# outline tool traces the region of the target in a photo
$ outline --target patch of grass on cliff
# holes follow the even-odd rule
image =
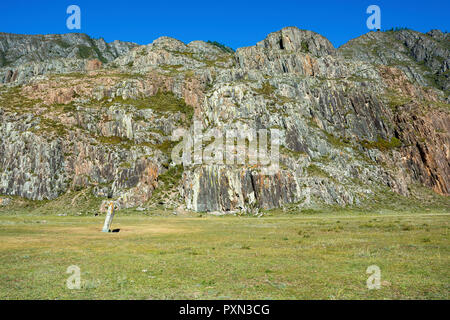
[[[71,45],[63,40],[61,39],[63,38],[59,38],[55,40],[54,39],[55,44],[56,44],[62,48],[65,49],[69,48]]]
[[[0,54],[0,67],[7,66],[9,63],[6,59],[5,55],[3,51],[1,51]]]
[[[113,101],[108,103],[109,106],[115,103],[120,103],[129,104],[139,109],[151,109],[159,113],[164,113],[168,112],[173,113],[179,112],[185,115],[186,121],[189,124],[192,120],[194,113],[193,107],[186,104],[184,99],[176,97],[174,93],[170,92],[166,92],[159,90],[155,95],[147,97],[143,97],[138,99],[123,99],[120,97],[115,98]]]
[[[310,53],[309,46],[307,42],[303,40],[301,43],[301,52],[306,53]]]
[[[334,146],[339,148],[350,147],[351,147],[351,144],[349,138],[337,137],[333,134],[326,131],[323,131],[326,136],[328,141]]]
[[[399,111],[399,107],[406,105],[415,101],[410,97],[401,94],[394,90],[390,90],[383,96],[388,99],[388,104],[392,111],[396,112]],[[426,107],[437,108],[446,111],[450,111],[450,104],[443,101],[432,101],[423,99],[419,101],[419,102],[422,107]],[[448,97],[448,92],[444,92]]]
[[[206,65],[206,67],[222,67],[217,63],[222,63],[227,61],[233,58],[233,54],[231,53],[226,52],[226,54],[222,56],[215,58],[217,59],[212,60],[201,58],[197,56],[192,52],[186,51],[169,51],[172,53],[179,56],[184,56],[190,59],[196,60],[197,61]]]
[[[52,133],[56,135],[56,137],[62,137],[68,134],[68,128],[63,124],[59,122],[49,118],[44,117],[40,117],[40,121],[38,126],[31,129],[30,131],[45,138],[49,139],[52,137],[48,134],[52,134]]]
[[[401,94],[394,90],[388,90],[388,91],[385,95],[386,99],[387,97],[389,107],[394,111],[396,111],[399,106],[402,106],[408,104],[412,102],[412,98]]]
[[[92,50],[94,51],[97,57],[102,63],[106,63],[108,62],[107,60],[103,55],[100,50],[97,46],[94,40],[90,38],[88,38],[89,43],[90,42]]]
[[[114,218],[112,226],[121,232],[105,234],[100,232],[105,216],[71,216],[12,214],[0,214],[0,299],[293,299],[449,299],[448,285],[450,257],[448,224],[449,214],[394,212],[390,214],[327,212],[313,211],[306,215],[255,218],[247,217],[161,217],[123,214],[119,211]],[[368,290],[366,270],[372,264],[381,268],[381,290]],[[81,272],[81,289],[71,291],[65,286],[69,275],[65,272],[70,265],[77,265]]]
[[[361,143],[365,148],[370,149],[376,148],[382,151],[387,151],[393,149],[398,148],[402,146],[402,142],[397,138],[393,137],[389,140],[381,139],[383,138],[378,137],[377,141],[369,141],[365,140]]]
[[[179,69],[183,68],[183,65],[179,64],[177,65],[160,65],[159,67],[164,70],[169,72],[170,75],[174,75],[179,73],[180,71]]]
[[[184,169],[182,165],[176,165],[168,168],[165,172],[158,176],[158,186],[153,192],[150,202],[157,203],[161,200],[167,200],[168,193],[175,190],[179,184],[181,180]]]
[[[154,110],[160,112],[177,112],[188,113],[193,112],[192,107],[187,106],[183,99],[177,97],[171,92],[164,92],[160,90],[154,95],[149,97],[147,102],[149,107]]]
[[[78,56],[82,59],[86,59],[95,57],[95,51],[91,47],[84,45],[79,45],[78,48]]]
[[[159,144],[155,144],[148,142],[141,143],[140,145],[144,145],[159,150],[165,154],[169,157],[170,157],[173,147],[178,143],[177,141],[165,140],[163,142]]]
[[[267,81],[263,82],[261,87],[253,90],[259,94],[261,94],[268,98],[269,97],[275,92],[276,88]]]
[[[170,50],[166,50],[168,51],[175,55],[188,57],[188,58],[196,60],[194,56],[194,53],[189,51],[182,51],[176,50],[172,51]]]
[[[164,186],[160,189],[162,190],[171,190],[176,187],[179,183],[182,177],[183,172],[184,170],[182,165],[177,165],[167,169],[165,172],[158,177],[158,181],[162,182]],[[159,188],[154,191],[156,192],[160,191]]]
[[[135,143],[131,140],[125,137],[115,136],[99,136],[95,138],[102,144],[113,145],[119,145],[128,149]]]
[[[216,41],[214,41],[208,40],[207,43],[210,44],[211,44],[217,47],[223,51],[227,53],[234,54],[234,50],[231,48],[223,44]]]
[[[76,112],[77,109],[73,102],[71,102],[67,104],[56,103],[50,106],[49,105],[49,109],[52,109],[60,113],[67,114],[71,113]]]
[[[292,98],[280,95],[277,94],[276,97],[276,101],[281,104],[283,105],[289,103],[294,103],[297,101],[293,98]]]
[[[299,159],[299,158],[307,156],[307,152],[305,151],[296,151],[289,148],[283,145],[280,145],[280,151],[281,153],[289,156],[294,158],[295,159]]]
[[[353,74],[353,75],[347,78],[347,80],[355,82],[376,82],[376,80],[369,78],[364,77],[356,74]]]
[[[177,184],[181,178],[184,170],[182,165],[177,165],[172,167],[171,167],[164,173],[158,177],[158,181],[159,180],[163,182],[167,185],[173,186]]]
[[[206,63],[207,67],[212,67],[223,68],[223,65],[220,65],[227,62],[234,57],[231,55],[224,55],[219,57],[218,57],[214,60],[200,60],[200,62]],[[214,76],[215,78],[215,75]]]
[[[432,108],[438,109],[441,111],[449,112],[450,110],[450,104],[442,101],[436,101],[422,100],[421,103],[424,107],[425,106]]]
[[[42,101],[38,99],[30,99],[22,95],[21,90],[22,92],[22,86],[13,86],[15,87],[4,88],[0,88],[0,106],[6,111],[18,112],[16,113],[21,114],[30,112],[33,107]]]
[[[307,171],[308,175],[316,177],[320,177],[324,178],[331,179],[330,175],[325,171],[321,168],[315,164],[311,163],[307,168]]]

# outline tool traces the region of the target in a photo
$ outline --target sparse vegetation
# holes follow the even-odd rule
[[[129,139],[123,137],[115,136],[98,136],[97,139],[100,143],[105,144],[117,145],[120,144],[124,143],[127,144],[131,142]]]
[[[309,175],[315,177],[330,178],[329,174],[315,164],[311,163],[307,168],[307,171]]]
[[[396,111],[399,106],[402,106],[412,102],[412,98],[407,96],[402,95],[396,92],[391,90],[386,95],[386,96],[388,100],[389,107],[394,111]]]
[[[57,45],[64,49],[65,49],[70,47],[70,44],[69,44],[60,38],[55,40],[54,40]]]
[[[145,145],[159,150],[165,154],[170,157],[171,152],[173,148],[178,142],[168,139],[163,142],[159,144],[144,143],[143,145]]]
[[[234,53],[234,50],[231,48],[223,44],[216,41],[212,41],[208,40],[207,43],[211,44],[215,46],[216,46],[222,50],[227,53]]]
[[[255,89],[256,92],[263,95],[268,98],[275,92],[276,88],[267,81],[264,81],[262,84],[261,88]]]
[[[376,148],[382,151],[388,151],[388,150],[400,147],[402,145],[401,141],[397,138],[393,137],[389,140],[383,139],[379,137],[378,137],[377,141],[369,141],[365,140],[361,143],[364,147],[369,149]]]
[[[91,45],[92,50],[94,51],[96,56],[102,63],[106,63],[108,62],[106,58],[105,58],[100,50],[97,46],[93,39],[89,37],[88,36],[88,40]]]
[[[91,47],[84,45],[79,45],[78,48],[78,54],[80,58],[85,59],[92,58],[94,55],[94,51]]]
[[[312,299],[448,299],[447,283],[449,258],[448,241],[448,215],[430,212],[416,214],[396,212],[382,215],[341,211],[312,211],[300,216],[275,216],[261,218],[241,217],[160,217],[155,211],[152,217],[119,211],[114,219],[113,226],[122,230],[115,234],[104,234],[100,232],[104,217],[89,215],[59,217],[55,215],[28,213],[25,209],[21,215],[0,213],[1,234],[0,299]],[[366,290],[367,266],[377,264],[382,269],[382,288],[378,290]],[[66,270],[71,264],[81,267],[81,290],[68,290],[65,284],[68,277]]]
[[[301,43],[301,51],[304,53],[310,53],[309,46],[307,42],[303,40]]]
[[[118,102],[126,104],[130,104],[134,106],[139,109],[152,109],[160,113],[171,112],[180,112],[186,115],[186,122],[190,123],[193,116],[193,108],[185,103],[183,99],[177,97],[171,92],[166,92],[159,90],[155,95],[138,99],[125,99],[125,100],[120,97],[117,98],[111,102],[108,102],[109,105]]]
[[[411,30],[407,27],[393,27],[390,29],[384,31],[387,32],[395,32],[407,30]]]
[[[323,131],[326,136],[328,141],[334,146],[338,148],[352,147],[349,139],[347,138],[337,137],[333,134],[326,131]]]
[[[0,51],[0,67],[6,66],[8,65],[8,61],[6,60],[5,55],[3,51]]]
[[[30,99],[24,96],[21,91],[23,87],[19,86],[16,86],[8,88],[0,88],[0,106],[6,110],[17,112],[18,114],[22,114],[30,112],[31,108],[37,104],[41,102],[41,100],[35,99]]]

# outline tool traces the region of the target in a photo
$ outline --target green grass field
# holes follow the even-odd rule
[[[221,217],[189,215],[185,217],[135,214],[119,211],[114,219],[113,228],[121,228],[119,233],[100,233],[105,216],[60,216],[50,214],[9,211],[4,209],[0,214],[0,299],[449,299],[450,271],[449,213],[444,210],[411,212],[382,211],[376,214],[359,211],[330,211],[296,215],[276,213],[261,218],[228,216]],[[80,266],[82,286],[78,291],[66,288],[67,268],[72,265]],[[371,265],[380,266],[382,289],[368,290],[366,268]]]

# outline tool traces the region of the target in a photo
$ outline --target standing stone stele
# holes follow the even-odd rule
[[[110,230],[110,226],[111,226],[114,215],[114,203],[112,200],[109,205],[103,228],[102,231],[103,232],[109,232]]]

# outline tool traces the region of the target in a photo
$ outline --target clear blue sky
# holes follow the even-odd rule
[[[81,9],[81,32],[86,33],[95,38],[103,37],[106,41],[120,40],[131,41],[141,44],[147,44],[164,35],[176,38],[186,43],[195,40],[215,40],[235,48],[252,45],[261,40],[269,33],[280,29],[285,26],[294,26],[315,31],[326,37],[337,47],[354,38],[369,31],[366,26],[367,17],[366,8],[373,3],[381,7],[381,28],[406,27],[423,32],[436,28],[450,32],[450,0],[408,0],[371,1],[360,0],[336,1],[314,0],[264,0],[254,1],[238,0],[181,1],[125,0],[118,1],[88,0],[56,1],[16,0],[10,1],[0,0],[0,32],[32,34],[67,33],[73,31],[66,29],[66,8],[71,4],[77,4]]]

